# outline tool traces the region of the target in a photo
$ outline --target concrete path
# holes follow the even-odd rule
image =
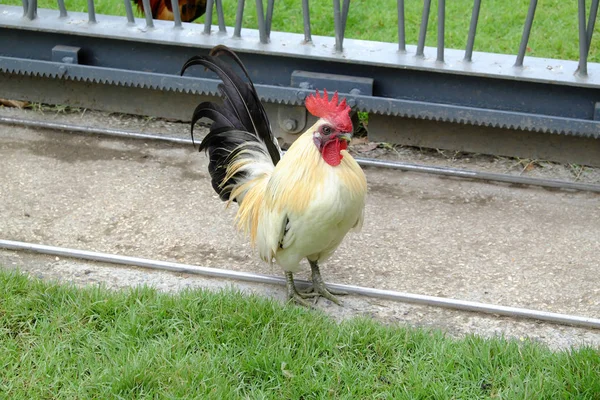
[[[600,194],[511,186],[376,169],[366,169],[370,189],[363,232],[349,235],[332,259],[321,267],[327,281],[600,318]],[[149,141],[114,139],[0,125],[0,238],[281,276],[281,271],[259,261],[245,239],[233,227],[234,206],[226,210],[209,185],[206,157],[190,147]],[[348,295],[343,308],[321,300],[319,307],[338,319],[363,313],[388,322],[440,328],[452,335],[475,333],[537,339],[557,348],[584,343],[600,345],[600,331],[397,303]],[[82,284],[103,282],[114,288],[147,283],[168,291],[198,286],[217,287],[230,284],[283,300],[284,290],[278,287],[221,282],[196,276],[159,272],[0,250],[0,266],[20,269],[41,277]],[[495,172],[506,167],[484,159],[478,167]],[[187,135],[187,125],[167,124],[174,135]],[[126,129],[136,129],[137,120],[126,122]],[[441,156],[435,163],[453,163]],[[102,124],[103,115],[95,114],[96,122]],[[104,116],[113,123],[115,116]]]

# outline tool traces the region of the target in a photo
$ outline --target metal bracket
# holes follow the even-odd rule
[[[66,46],[62,45],[58,45],[53,47],[52,52],[52,62],[60,62],[68,64],[79,64],[79,53],[81,49],[80,47]]]
[[[598,121],[600,120],[600,102],[596,102],[594,105],[594,107],[593,120]]]
[[[303,131],[306,125],[306,109],[303,107],[289,107],[279,106],[277,112],[277,121],[282,131],[288,134],[297,134]]]
[[[361,77],[342,75],[301,71],[296,71],[292,72],[291,82],[291,86],[304,89],[314,89],[327,88],[331,91],[336,91],[353,95],[372,96],[374,79]],[[348,97],[348,104],[352,107],[356,107],[356,98]]]

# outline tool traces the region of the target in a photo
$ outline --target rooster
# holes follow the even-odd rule
[[[184,22],[191,22],[202,16],[206,10],[206,0],[178,0],[181,19]],[[173,10],[171,0],[150,0],[151,12],[154,19],[174,21]],[[144,13],[144,9],[142,0],[132,0],[134,4],[136,4],[139,12]]]
[[[203,117],[212,120],[209,132],[198,148],[207,151],[209,158],[208,168],[214,189],[223,201],[239,203],[236,218],[239,229],[247,234],[262,260],[270,264],[276,262],[285,272],[288,300],[311,307],[306,299],[324,297],[341,306],[335,295],[346,294],[328,289],[321,276],[319,265],[331,256],[351,229],[361,229],[367,190],[366,175],[346,149],[353,130],[349,107],[344,98],[339,104],[337,91],[329,101],[327,90],[321,95],[318,90],[306,99],[305,105],[309,112],[320,119],[294,142],[284,155],[272,133],[268,118],[247,71],[235,53],[221,45],[212,49],[208,56],[197,56],[187,60],[181,71],[181,75],[192,65],[201,65],[215,72],[223,82],[218,87],[223,99],[223,103],[204,102],[198,105],[193,114],[191,126],[192,139],[194,124]],[[312,274],[313,289],[305,292],[297,291],[292,274],[301,270],[300,263],[305,257],[308,261]],[[246,81],[221,56],[227,56],[241,68]]]

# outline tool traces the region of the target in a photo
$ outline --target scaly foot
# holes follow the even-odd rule
[[[312,288],[309,288],[307,292],[302,293],[307,296],[315,297],[315,305],[320,297],[323,297],[331,301],[340,306],[344,304],[334,295],[347,295],[348,293],[344,291],[338,291],[331,289],[327,288],[321,276],[318,264],[318,262],[309,260],[312,272]]]
[[[293,302],[299,305],[309,308],[315,308],[307,301],[305,299],[310,297],[314,297],[316,295],[310,294],[300,293],[296,288],[293,279],[293,274],[290,272],[285,272],[286,279],[286,283],[287,295],[288,302]]]

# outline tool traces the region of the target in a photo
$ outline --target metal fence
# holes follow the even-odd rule
[[[0,84],[5,94],[24,99],[175,118],[188,119],[198,96],[212,97],[217,95],[215,77],[199,70],[191,78],[176,75],[186,57],[205,53],[215,44],[226,44],[238,52],[250,71],[274,124],[276,133],[289,142],[306,126],[310,119],[301,106],[306,95],[315,88],[325,87],[344,93],[354,109],[369,112],[369,127],[375,138],[409,144],[477,151],[486,145],[491,153],[509,152],[503,142],[518,142],[531,133],[568,135],[591,139],[600,138],[600,106],[598,102],[600,83],[600,64],[587,62],[599,1],[593,0],[587,14],[585,0],[578,0],[579,62],[525,57],[537,3],[531,0],[517,55],[508,55],[474,52],[481,0],[474,0],[465,50],[445,49],[445,0],[437,1],[437,48],[426,48],[425,43],[432,0],[424,0],[417,45],[406,44],[405,0],[397,0],[398,43],[372,42],[345,38],[346,23],[350,12],[350,0],[333,0],[334,37],[312,36],[308,0],[302,0],[304,34],[271,31],[275,0],[256,1],[258,30],[242,27],[245,0],[239,0],[233,28],[227,26],[221,0],[208,0],[204,25],[182,23],[177,0],[171,0],[174,22],[152,20],[150,0],[144,0],[145,19],[135,19],[130,0],[124,0],[126,16],[96,16],[93,0],[88,0],[88,15],[66,10],[64,0],[58,0],[58,10],[37,9],[37,0],[23,0],[23,8],[0,5],[0,34],[7,39],[0,42]],[[479,145],[462,143],[469,139],[455,132],[459,125],[472,137],[480,133]],[[440,123],[449,125],[448,133],[432,135]],[[495,130],[505,131],[495,143],[491,139]],[[217,15],[217,30],[211,25],[213,9]]]
[[[587,62],[598,9],[599,0],[592,0],[587,21],[585,0],[578,0],[579,46],[579,64],[576,72],[583,76],[587,75]],[[342,53],[346,25],[350,8],[350,0],[333,0],[335,32],[335,50]],[[274,10],[275,0],[267,0],[267,9],[265,14],[262,0],[256,0],[256,7],[260,42],[264,44],[269,43]],[[213,9],[217,11],[219,33],[226,33],[227,29],[221,0],[206,0],[206,14],[203,33],[210,35],[212,31]],[[516,67],[522,67],[538,1],[530,0],[529,7],[518,52],[515,63]],[[464,58],[465,61],[472,61],[472,57],[482,0],[474,0]],[[438,0],[437,53],[436,61],[444,62],[445,14],[445,0]],[[424,0],[418,43],[415,55],[423,57],[428,23],[431,10],[431,0]],[[406,25],[404,0],[397,0],[398,28],[398,50],[406,53],[406,42],[405,35]],[[305,42],[312,42],[310,17],[308,0],[302,0],[302,5]],[[245,0],[238,0],[233,37],[241,38]],[[23,0],[23,16],[31,20],[37,18],[37,0]],[[154,21],[151,10],[150,0],[143,0],[146,28],[154,28]],[[168,0],[172,6],[174,20],[174,28],[183,28],[177,0]],[[126,12],[126,17],[129,24],[136,24],[131,1],[123,0]],[[97,24],[94,2],[93,0],[88,0],[88,22]],[[64,0],[57,0],[60,18],[67,18],[67,12]]]

